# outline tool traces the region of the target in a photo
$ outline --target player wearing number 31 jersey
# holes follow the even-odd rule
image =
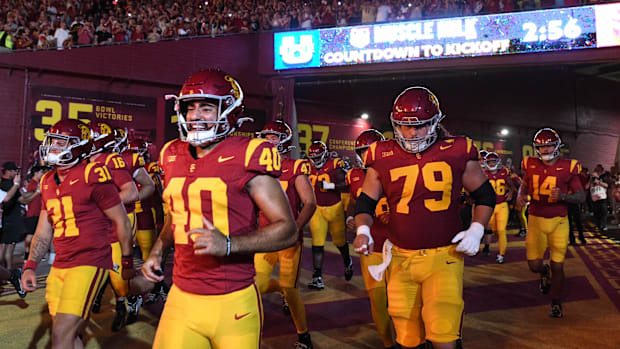
[[[384,245],[383,269],[388,268],[387,285],[388,311],[393,321],[398,343],[404,348],[416,347],[429,340],[436,349],[455,348],[460,335],[463,306],[463,252],[472,255],[477,253],[482,235],[495,203],[495,195],[478,162],[478,151],[470,138],[444,136],[439,124],[443,117],[437,97],[424,87],[413,87],[407,89],[396,98],[391,115],[395,139],[374,143],[369,148],[364,162],[368,168],[362,191],[356,202],[356,216],[357,236],[354,242],[354,249],[360,253],[371,252],[374,246],[370,232],[378,198],[385,194],[389,208],[388,238]],[[462,227],[459,217],[459,200],[463,186],[477,202],[470,228],[460,232]],[[370,272],[378,280],[382,275],[382,267]]]
[[[160,266],[162,258],[174,242],[174,258],[173,283],[154,340],[153,348],[259,348],[262,322],[262,313],[260,296],[254,282],[253,253],[280,250],[291,246],[297,241],[296,228],[287,199],[276,177],[281,174],[281,163],[277,149],[265,140],[228,136],[247,119],[241,118],[243,93],[236,80],[220,71],[207,70],[194,73],[183,85],[180,96],[175,97],[179,121],[180,139],[169,142],[162,148],[159,159],[164,175],[163,199],[169,207],[170,216],[160,235],[143,267],[146,278],[152,281],[162,281]],[[258,213],[260,209],[270,224],[257,229]]]
[[[517,199],[520,206],[524,208],[528,200],[528,193],[531,198],[528,225],[528,233],[526,237],[526,252],[530,271],[541,274],[540,285],[540,291],[547,294],[551,288],[552,301],[550,317],[563,317],[561,299],[564,280],[563,265],[569,238],[570,226],[568,219],[568,203],[580,203],[585,201],[585,195],[579,176],[581,166],[577,160],[565,159],[560,156],[561,140],[557,132],[549,128],[543,128],[535,134],[533,145],[538,158],[528,157],[522,160],[523,179]],[[543,264],[544,251],[550,247],[551,265]]]

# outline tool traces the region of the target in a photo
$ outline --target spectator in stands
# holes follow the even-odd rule
[[[377,23],[386,22],[388,21],[390,16],[392,13],[391,7],[388,5],[387,1],[383,0],[378,0],[375,2],[376,6],[376,20],[375,20]]]
[[[0,32],[0,52],[13,50],[14,46],[14,41],[13,37],[11,33],[10,27],[8,24],[4,24],[6,25],[0,26],[2,29]]]
[[[58,49],[58,50],[62,50],[66,40],[69,39],[69,31],[67,30],[67,26],[65,22],[61,20],[60,25],[54,32],[54,37],[56,40],[56,45]]]
[[[78,39],[77,41],[78,45],[89,45],[93,43],[93,40],[95,36],[95,31],[93,27],[91,22],[87,21],[85,21],[83,25],[78,29]]]
[[[377,10],[376,6],[369,0],[364,0],[364,2],[362,6],[361,5],[362,15],[362,22],[363,24],[374,23],[375,21]]]
[[[23,29],[18,31],[17,38],[16,49],[21,50],[28,49],[32,49],[33,47],[33,41],[31,37],[30,29],[29,28],[25,28]]]
[[[159,41],[161,37],[159,33],[159,28],[155,26],[154,26],[149,34],[148,33],[147,39],[149,43],[153,43]]]

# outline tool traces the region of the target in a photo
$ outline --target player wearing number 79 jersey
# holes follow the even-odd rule
[[[162,258],[174,242],[173,286],[170,290],[154,341],[153,348],[259,348],[262,323],[262,313],[260,296],[254,282],[254,264],[253,253],[280,250],[291,246],[297,241],[296,226],[287,199],[277,178],[281,172],[281,162],[277,149],[266,140],[229,136],[245,119],[241,117],[243,93],[236,80],[220,71],[206,70],[193,74],[183,85],[180,96],[175,96],[179,121],[180,139],[169,142],[162,148],[159,161],[164,175],[163,199],[169,208],[170,216],[143,267],[145,278],[157,282],[164,278],[159,272]],[[257,224],[259,210],[270,223],[258,229]]]
[[[443,116],[436,96],[424,87],[411,87],[402,92],[395,100],[391,116],[395,139],[377,142],[369,146],[365,159],[368,170],[359,196],[356,201],[355,220],[357,231],[354,247],[357,252],[365,253],[374,247],[370,232],[377,202],[383,194],[387,199],[389,208],[388,238],[384,245],[384,258],[382,266],[388,268],[388,312],[393,320],[398,342],[401,346],[409,348],[417,347],[427,340],[431,341],[434,348],[455,348],[460,335],[462,315],[464,306],[462,295],[464,262],[463,253],[474,255],[478,251],[481,237],[495,204],[495,194],[478,162],[478,151],[470,138],[445,136],[439,124]],[[471,226],[463,232],[459,215],[459,200],[463,187],[470,192],[476,203]],[[373,268],[373,277],[380,278],[377,268]]]
[[[520,206],[524,208],[528,200],[528,193],[531,198],[529,211],[528,232],[526,239],[526,252],[530,271],[541,274],[540,285],[541,292],[548,293],[550,288],[552,301],[550,316],[555,317],[563,317],[561,299],[564,280],[563,264],[569,239],[570,225],[568,219],[568,203],[582,203],[585,199],[585,194],[579,176],[581,166],[577,160],[562,158],[560,154],[561,140],[557,132],[550,128],[543,128],[537,132],[534,137],[533,146],[538,157],[526,157],[522,162],[523,179],[517,199]],[[543,256],[548,246],[550,248],[551,266],[543,263]]]

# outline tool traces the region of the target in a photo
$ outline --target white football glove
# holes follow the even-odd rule
[[[452,243],[459,243],[456,248],[456,252],[462,252],[470,256],[474,255],[478,252],[482,236],[484,235],[484,226],[477,222],[472,222],[470,226],[467,230],[459,232],[452,240]]]

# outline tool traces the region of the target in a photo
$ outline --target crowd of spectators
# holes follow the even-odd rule
[[[483,14],[581,5],[600,2],[596,0],[297,0],[289,1],[267,0],[190,0],[182,2],[171,0],[64,0],[0,0],[0,50],[62,48],[80,45],[97,45],[132,42],[154,42],[164,39],[173,39],[196,36],[212,36],[230,33],[244,33],[262,31],[276,31],[352,25],[370,23]]]

